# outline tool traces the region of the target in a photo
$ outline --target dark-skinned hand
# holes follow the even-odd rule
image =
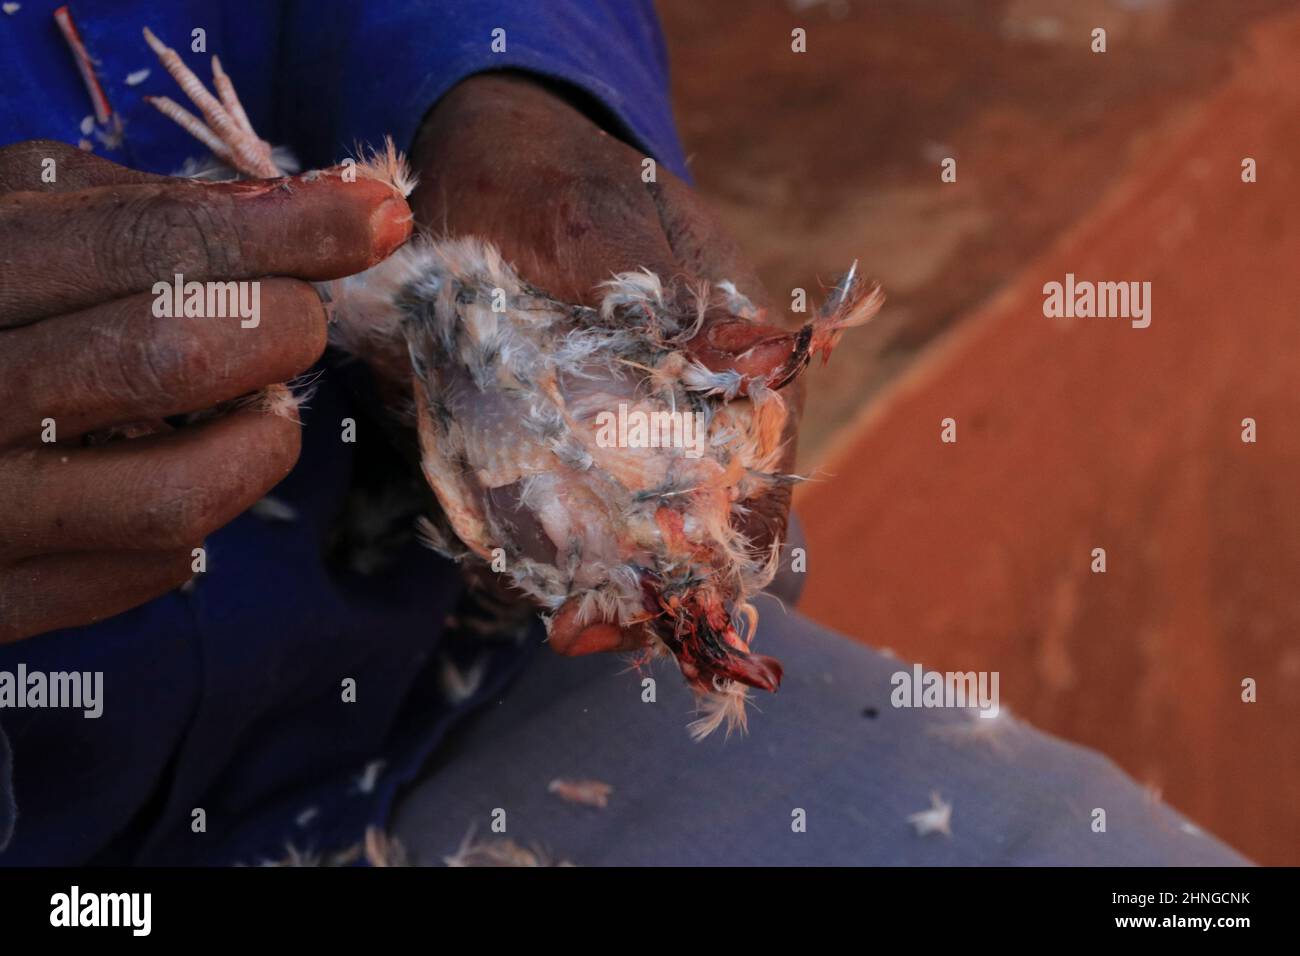
[[[663,279],[690,284],[730,280],[761,308],[770,302],[737,245],[692,190],[669,171],[659,166],[653,182],[643,182],[643,154],[611,135],[563,97],[520,75],[487,74],[467,79],[449,93],[427,117],[411,154],[421,184],[410,199],[419,225],[438,236],[476,235],[494,243],[525,279],[562,301],[596,305],[599,284],[619,272],[649,269]],[[562,610],[552,622],[550,645],[561,653],[576,654],[636,648],[647,640],[643,631],[601,623],[578,627],[572,614]],[[786,487],[750,504],[752,511],[744,529],[758,548],[784,536],[791,499]],[[771,329],[738,322],[713,325],[714,358],[744,354]],[[781,390],[791,407],[783,470],[793,469],[798,414],[803,404],[799,379]]]
[[[201,183],[134,172],[55,141],[30,141],[0,150],[0,643],[103,619],[175,588],[192,574],[192,549],[266,493],[290,471],[300,451],[300,426],[250,407],[199,425],[86,448],[83,435],[207,408],[293,376],[312,365],[326,346],[325,311],[309,282],[350,275],[382,260],[410,234],[409,209],[385,186],[361,179],[347,184],[328,177],[282,189],[277,182]],[[238,318],[155,318],[151,287],[179,272],[188,280],[261,280],[261,323],[243,329]],[[56,442],[42,442],[42,421],[54,419]],[[42,181],[45,159],[54,159],[55,183]]]

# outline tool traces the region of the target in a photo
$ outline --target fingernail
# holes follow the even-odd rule
[[[383,201],[372,214],[370,221],[372,244],[376,260],[381,259],[389,255],[409,238],[413,225],[413,213],[404,199],[394,196]]]
[[[621,635],[620,629],[614,625],[607,623],[600,623],[586,627],[579,634],[568,652],[573,655],[581,655],[606,652],[614,649],[619,646]]]
[[[560,652],[567,656],[580,656],[611,651],[619,648],[622,636],[621,631],[616,625],[605,623],[597,623],[583,628]]]

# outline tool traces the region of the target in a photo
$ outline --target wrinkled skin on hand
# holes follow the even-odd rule
[[[33,140],[0,150],[0,609],[0,643],[96,621],[143,603],[184,583],[192,574],[192,549],[264,495],[290,471],[300,452],[300,425],[256,408],[244,408],[202,424],[172,431],[162,418],[209,408],[289,378],[313,365],[326,346],[325,311],[310,282],[359,272],[386,257],[410,235],[409,208],[384,185],[317,177],[317,181],[201,183],[131,171],[58,142]],[[239,317],[192,320],[153,317],[151,286],[179,272],[189,281],[261,279],[261,324],[242,329]],[[93,445],[84,438],[108,428],[144,436]],[[57,442],[41,441],[45,419],[54,419]],[[55,160],[56,183],[42,182],[45,159]]]
[[[522,277],[562,301],[597,305],[597,287],[615,273],[646,269],[683,285],[730,280],[762,310],[770,301],[733,240],[695,194],[667,169],[657,169],[657,182],[642,182],[643,154],[608,133],[562,97],[523,77],[490,73],[468,79],[448,94],[427,117],[410,157],[421,183],[410,199],[418,223],[437,236],[477,235],[494,243]],[[790,356],[791,337],[784,329],[763,323],[761,314],[756,321],[707,321],[691,347],[695,357],[714,370],[729,367],[748,373],[775,367]],[[644,632],[604,623],[576,626],[577,606],[565,605],[552,620],[550,645],[563,654],[577,654],[637,648],[649,639]],[[760,548],[784,536],[790,503],[789,487],[782,487],[750,505],[745,531]],[[794,413],[789,416],[782,470],[793,470],[802,384],[797,378],[781,390]]]

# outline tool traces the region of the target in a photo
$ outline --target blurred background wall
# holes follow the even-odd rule
[[[809,584],[802,610],[852,636],[940,670],[1000,670],[1003,702],[1035,725],[1104,751],[1159,796],[1261,863],[1300,863],[1300,260],[1300,9],[1290,0],[659,0],[673,62],[675,106],[694,177],[750,255],[777,302],[801,286],[813,299],[854,260],[886,286],[890,304],[871,327],[849,334],[828,368],[814,370],[802,441],[799,510],[809,531]],[[1042,286],[1070,272],[1085,280],[1152,281],[1152,327],[1136,330],[1123,320],[1044,318]],[[956,419],[958,442],[940,443],[940,419]],[[1256,159],[1258,182],[1241,182],[1243,158]],[[1092,549],[1106,548],[1107,572],[1092,573]],[[955,158],[957,182],[940,182],[940,163]],[[1256,419],[1257,442],[1240,441],[1244,417]],[[790,50],[795,27],[807,31],[807,53]],[[1241,701],[1243,678],[1257,682],[1257,703]],[[1090,50],[1095,27],[1106,29],[1106,53]]]

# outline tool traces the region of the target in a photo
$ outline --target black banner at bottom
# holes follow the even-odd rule
[[[862,939],[873,928],[888,929],[914,919],[928,941],[1034,938],[1045,929],[1061,938],[1090,937],[1183,940],[1195,935],[1227,944],[1263,930],[1271,935],[1288,926],[1297,886],[1296,869],[821,869],[781,870],[665,869],[585,870],[319,869],[0,869],[0,933],[9,945],[37,936],[76,936],[81,942],[145,939],[204,944],[282,939],[305,944],[373,943],[384,938],[437,941],[481,932],[496,946],[513,932],[529,943],[589,940],[596,929],[640,933],[658,924],[679,939],[682,932],[747,938],[756,927],[814,921],[819,932],[842,930]]]

